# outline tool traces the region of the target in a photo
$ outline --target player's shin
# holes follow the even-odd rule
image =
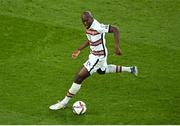
[[[114,65],[110,64],[112,65],[107,65],[106,69],[106,73],[117,73],[126,71],[127,72],[131,72],[131,67],[127,67],[123,66]]]
[[[106,73],[115,73],[116,71],[116,65],[110,64],[111,65],[107,65],[106,69]]]
[[[60,102],[64,105],[66,105],[73,96],[80,90],[81,86],[81,84],[73,83],[71,87],[67,93],[67,94],[63,100]]]
[[[116,71],[117,73],[122,72],[131,72],[131,67],[122,66],[118,66],[118,64],[116,67]]]
[[[131,67],[121,66],[121,72],[124,72],[125,71],[130,73],[131,71]]]

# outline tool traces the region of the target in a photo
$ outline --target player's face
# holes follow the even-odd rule
[[[90,27],[93,21],[93,19],[92,18],[84,17],[83,16],[82,21],[87,30],[89,27]]]

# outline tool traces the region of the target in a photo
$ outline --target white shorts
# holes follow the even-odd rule
[[[88,71],[91,75],[97,71],[98,69],[102,69],[100,70],[105,71],[107,66],[107,57],[104,57],[100,56],[102,57],[94,56],[92,53],[91,55],[90,53],[89,58],[84,64],[84,66]]]

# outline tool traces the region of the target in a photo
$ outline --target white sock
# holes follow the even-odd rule
[[[127,72],[131,72],[131,68],[130,70],[131,67],[120,66],[111,64],[109,65],[107,65],[106,69],[106,73],[113,73],[117,72],[117,73],[126,71]]]
[[[65,105],[66,104],[67,104],[72,97],[80,90],[81,86],[81,84],[79,84],[73,83],[71,87],[67,93],[67,94],[63,100],[60,102]]]
[[[111,65],[107,65],[106,69],[106,73],[115,73],[116,71],[116,65],[110,64]]]
[[[130,70],[131,67],[127,67],[123,66],[121,67],[122,69],[122,71],[131,72],[131,68]]]
[[[65,96],[65,97],[61,102],[61,104],[66,105],[69,101],[71,98],[72,97],[69,97]]]

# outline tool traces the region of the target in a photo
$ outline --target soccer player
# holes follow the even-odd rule
[[[87,39],[82,45],[73,52],[72,57],[73,58],[77,58],[81,51],[82,50],[87,47],[90,46],[91,52],[90,50],[89,58],[84,64],[82,68],[76,76],[73,83],[63,100],[59,101],[57,102],[59,103],[54,104],[49,107],[51,110],[56,110],[61,109],[66,107],[70,99],[80,90],[82,82],[88,77],[94,73],[96,72],[100,74],[110,73],[114,73],[127,72],[134,74],[136,76],[138,75],[138,71],[136,66],[132,66],[130,67],[115,65],[111,64],[109,65],[107,64],[107,60],[108,52],[106,46],[105,33],[113,33],[115,42],[115,54],[117,55],[121,55],[121,50],[119,46],[119,31],[117,27],[111,25],[107,25],[100,23],[95,19],[94,19],[90,11],[86,11],[84,12],[83,12],[81,17],[84,25],[86,29],[86,33]]]

